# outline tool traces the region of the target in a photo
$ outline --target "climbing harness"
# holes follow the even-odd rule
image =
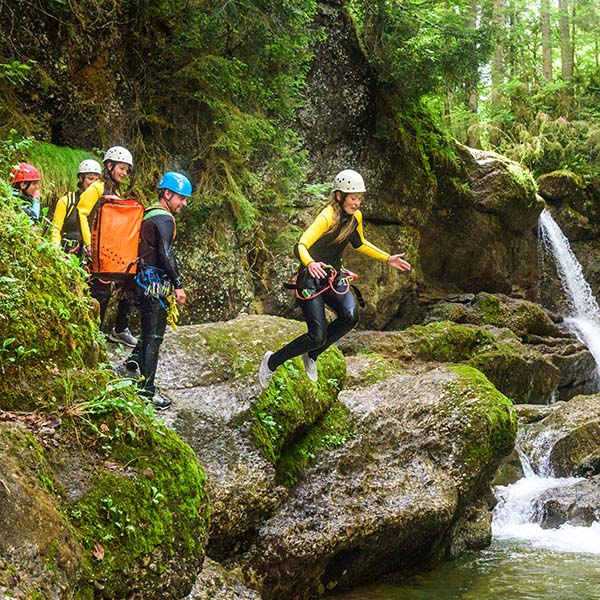
[[[327,265],[325,269],[327,276],[321,279],[311,278],[306,267],[301,267],[296,269],[291,282],[283,285],[288,289],[293,289],[297,300],[302,301],[310,300],[322,294],[330,289],[338,295],[344,295],[348,293],[352,287],[351,282],[357,279],[358,275],[342,267],[339,273],[333,266]],[[338,291],[339,284],[345,285],[345,289]]]
[[[179,312],[171,283],[166,279],[164,270],[156,267],[148,266],[140,266],[135,277],[136,284],[144,290],[144,295],[158,300],[161,306],[167,313],[167,322],[176,332],[179,316]]]

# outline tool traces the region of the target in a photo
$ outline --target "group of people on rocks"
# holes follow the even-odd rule
[[[162,410],[171,406],[171,400],[157,392],[155,381],[160,346],[163,340],[169,313],[172,309],[171,296],[176,304],[185,304],[186,297],[175,253],[174,243],[176,234],[175,216],[185,207],[192,194],[192,184],[184,174],[168,170],[157,185],[158,200],[145,209],[140,230],[137,267],[137,275],[119,282],[117,286],[119,295],[115,325],[108,336],[111,341],[122,343],[134,349],[126,362],[127,369],[134,373],[139,369],[141,377],[141,392],[156,409]],[[103,196],[120,196],[120,185],[134,167],[131,152],[122,146],[113,146],[106,151],[101,166],[96,160],[86,159],[79,164],[77,172],[77,191],[68,193],[57,201],[52,218],[51,239],[69,254],[74,254],[85,262],[93,253],[90,224]],[[21,162],[14,166],[9,177],[15,194],[22,209],[35,224],[42,219],[40,199],[41,176],[39,170],[29,163]],[[113,281],[92,273],[89,281],[91,294],[100,304],[100,324],[103,325],[113,289]],[[138,339],[129,330],[129,320],[132,304],[139,309],[141,320],[141,335]],[[151,286],[145,285],[149,277],[155,283]]]
[[[391,255],[365,240],[360,205],[366,189],[362,176],[351,168],[336,174],[328,204],[302,234],[294,250],[300,265],[291,285],[307,325],[307,332],[275,351],[266,351],[259,367],[258,376],[260,387],[266,389],[277,368],[293,357],[301,355],[307,376],[313,382],[318,381],[317,361],[320,354],[356,326],[358,320],[357,299],[350,283],[356,276],[342,266],[342,254],[349,243],[359,252],[401,271],[409,271],[411,267],[402,254]],[[186,205],[192,193],[192,186],[188,178],[180,173],[170,171],[165,173],[157,187],[158,201],[145,209],[140,233],[137,284],[129,281],[120,284],[116,321],[108,339],[135,347],[125,366],[133,372],[139,368],[142,378],[142,393],[160,410],[170,407],[172,400],[158,393],[154,382],[160,348],[165,332],[169,310],[168,295],[178,304],[185,304],[186,297],[174,250],[176,230],[175,217]],[[118,195],[120,185],[133,167],[132,155],[126,148],[115,146],[106,151],[102,166],[94,160],[84,160],[78,167],[78,190],[62,197],[57,203],[53,217],[52,240],[68,253],[75,253],[82,258],[91,253],[90,220],[100,199],[107,194]],[[40,172],[29,163],[19,163],[11,172],[11,181],[22,208],[35,223],[40,220]],[[103,323],[112,290],[112,282],[92,276],[90,282],[91,295],[100,303],[100,318]],[[141,315],[141,339],[136,339],[129,329],[129,316],[132,298]],[[335,313],[335,320],[327,322],[326,305]],[[144,285],[150,279],[160,285]],[[159,292],[149,293],[150,288]]]

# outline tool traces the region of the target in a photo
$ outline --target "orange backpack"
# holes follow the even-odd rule
[[[98,200],[91,226],[92,263],[91,268],[92,274],[111,280],[122,280],[135,274],[135,265],[138,255],[139,236],[144,210],[143,204],[135,199],[124,199],[117,196],[105,195]]]

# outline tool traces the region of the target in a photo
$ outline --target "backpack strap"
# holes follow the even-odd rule
[[[68,192],[67,197],[67,208],[65,217],[65,221],[68,219],[77,205],[78,204],[81,193],[80,191],[76,192]]]
[[[160,204],[154,204],[149,207],[145,209],[143,219],[144,221],[157,215],[163,213],[167,215],[172,219],[174,227],[174,239],[176,236],[177,230],[176,226],[176,222],[174,217],[170,211]]]

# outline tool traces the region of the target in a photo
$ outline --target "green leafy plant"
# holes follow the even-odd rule
[[[88,426],[95,439],[95,443],[99,443],[104,451],[110,451],[115,442],[130,444],[141,443],[148,432],[153,431],[160,433],[161,429],[157,426],[152,406],[144,402],[138,395],[138,389],[135,381],[130,379],[116,379],[108,383],[103,391],[91,400],[72,405],[67,409],[67,413],[80,419]]]
[[[35,348],[27,349],[21,344],[15,346],[16,338],[6,338],[0,346],[0,369],[4,375],[4,366],[7,362],[18,367],[23,362],[24,358],[30,355],[38,353],[38,349]]]

